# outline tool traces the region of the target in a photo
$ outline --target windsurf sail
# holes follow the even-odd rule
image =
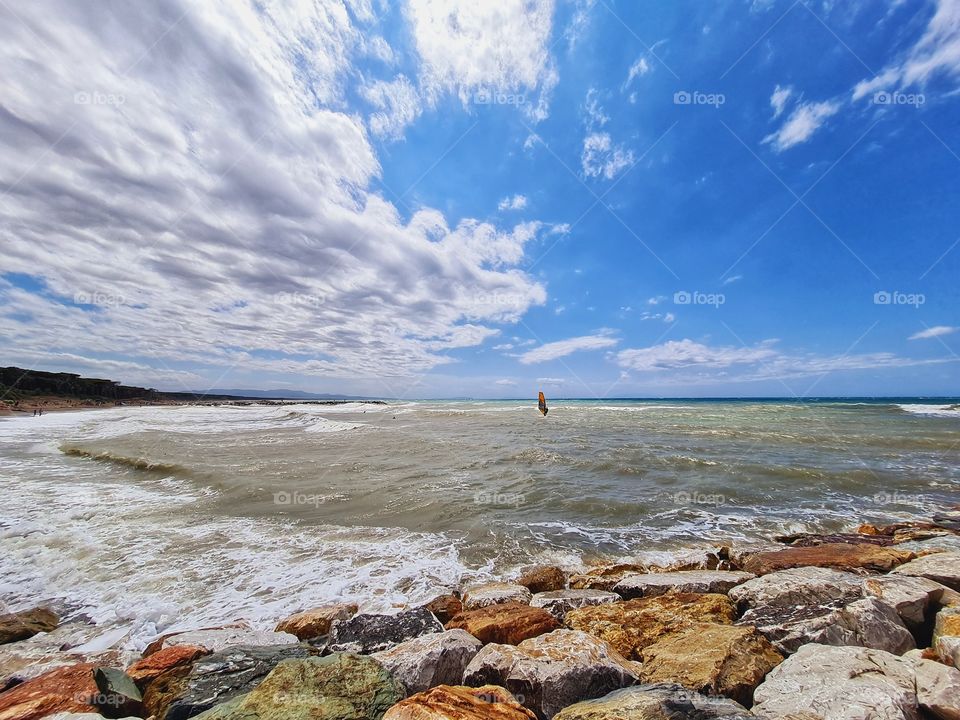
[[[545,397],[542,391],[539,394],[538,407],[543,416],[546,416],[548,412],[548,409]]]

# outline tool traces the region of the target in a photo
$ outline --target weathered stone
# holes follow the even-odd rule
[[[476,688],[442,685],[404,700],[390,708],[384,716],[382,720],[536,720],[536,716],[517,702],[515,698],[505,689],[497,686],[488,685]]]
[[[588,633],[609,642],[618,653],[631,660],[639,660],[643,649],[672,633],[677,632],[695,622],[713,622],[731,625],[736,618],[736,611],[730,600],[725,595],[711,594],[676,593],[582,608],[567,613],[564,622],[568,627]]]
[[[89,663],[81,663],[68,666],[60,667],[18,685],[0,694],[0,720],[34,720],[57,712],[94,713],[91,702],[98,691],[93,677],[94,665]]]
[[[921,659],[913,662],[915,684],[918,703],[925,710],[941,720],[960,720],[960,670],[933,661]]]
[[[753,713],[765,718],[801,718],[813,720],[869,720],[875,718],[887,720],[919,720],[920,716],[911,662],[883,651],[858,647],[832,647],[810,644],[804,646],[769,673],[764,681],[755,691]]]
[[[592,568],[583,573],[571,576],[569,583],[570,589],[590,589],[612,591],[615,585],[627,576],[631,575],[647,573],[649,570],[648,566],[640,564],[617,564]]]
[[[960,607],[944,607],[938,611],[935,617],[933,632],[933,643],[935,644],[941,637],[952,636],[960,636]]]
[[[389,708],[402,699],[404,690],[377,662],[369,658],[346,653],[324,657],[283,661],[262,682],[249,692],[219,705],[197,716],[201,720],[380,720]]]
[[[914,552],[919,556],[923,556],[935,552],[950,552],[955,553],[960,552],[960,535],[950,533],[927,538],[905,541],[901,542],[897,544],[897,549]]]
[[[627,576],[614,587],[614,591],[626,599],[661,595],[667,592],[707,593],[717,593],[724,594],[734,587],[755,577],[749,573],[729,571],[692,570],[686,571],[633,575]]]
[[[493,684],[505,687],[540,718],[551,718],[561,709],[575,702],[601,696],[613,690],[635,684],[637,677],[637,667],[622,657],[606,643],[585,633],[568,630],[559,630],[522,642],[518,646],[495,644],[485,646],[468,666],[464,674],[464,684],[478,686]]]
[[[188,631],[167,635],[150,644],[144,652],[145,657],[165,648],[186,645],[201,647],[210,652],[216,652],[236,646],[245,646],[249,647],[260,646],[269,647],[286,644],[298,644],[298,637],[288,633],[253,630],[244,628],[223,628],[219,629]]]
[[[960,594],[935,581],[926,578],[901,575],[886,575],[865,578],[862,583],[866,594],[876,597],[896,609],[900,616],[908,626],[916,628],[924,624],[928,608],[932,605],[949,604],[944,600],[960,601]]]
[[[560,624],[553,616],[543,609],[520,603],[509,603],[472,610],[466,610],[445,625],[448,630],[459,629],[464,630],[485,643],[502,643],[514,645],[528,639],[561,628]]]
[[[122,671],[112,668],[97,668],[94,672],[94,681],[97,687],[98,691],[91,701],[92,705],[98,708],[104,716],[112,718],[140,715],[142,709],[141,705],[142,695],[134,680]]]
[[[532,597],[532,592],[520,584],[502,583],[491,583],[469,588],[465,591],[462,602],[464,610],[472,610],[490,606],[508,603],[518,603],[529,604]]]
[[[462,601],[456,596],[451,594],[437,597],[423,606],[433,613],[441,624],[445,624],[463,610]]]
[[[789,547],[778,551],[757,553],[749,556],[743,561],[743,570],[759,576],[791,568],[806,567],[823,567],[841,570],[864,570],[882,572],[887,572],[901,564],[910,561],[916,556],[912,553],[868,544],[833,543],[806,547]]]
[[[357,613],[358,608],[356,604],[341,603],[318,607],[291,615],[280,622],[276,627],[276,632],[288,633],[301,640],[309,640],[326,635],[335,621],[348,619]]]
[[[809,567],[785,570],[752,579],[730,590],[729,597],[736,602],[740,610],[770,606],[789,607],[824,605],[836,606],[859,598],[863,596],[862,578],[853,574],[825,568]]]
[[[0,645],[26,639],[42,632],[49,632],[55,629],[59,623],[59,618],[55,612],[45,608],[35,608],[33,609],[4,615],[0,615]]]
[[[817,545],[846,543],[851,544],[870,544],[882,546],[892,545],[895,541],[893,537],[880,534],[845,533],[827,534],[798,533],[790,535],[775,536],[774,538],[777,542],[796,547],[808,547]]]
[[[569,611],[583,607],[591,606],[620,601],[620,596],[615,593],[599,590],[581,589],[577,590],[565,590],[537,593],[530,602],[531,606],[542,608],[561,621]]]
[[[533,594],[563,590],[566,586],[567,580],[567,574],[560,568],[553,566],[535,566],[524,570],[517,580],[517,584],[524,586]]]
[[[933,648],[937,657],[941,662],[960,667],[960,637],[956,636],[945,636],[937,639]]]
[[[687,689],[677,684],[659,683],[639,685],[615,691],[601,698],[581,702],[567,707],[554,717],[554,720],[747,720],[755,717],[740,704],[727,698],[710,697]]]
[[[142,654],[145,657],[150,655],[158,651],[168,645],[168,640],[187,633],[205,633],[213,631],[234,630],[251,630],[250,626],[244,622],[238,622],[233,624],[211,627],[206,627],[185,631],[176,631],[163,634],[154,639],[147,645]],[[169,643],[170,646],[178,643]]]
[[[444,632],[427,635],[404,642],[388,650],[376,653],[371,656],[380,663],[405,687],[407,694],[419,693],[439,685],[459,685],[462,681],[464,670],[481,648],[482,643],[464,630],[449,630]]]
[[[329,649],[334,652],[352,652],[360,654],[368,654],[388,649],[393,646],[423,635],[442,632],[444,628],[433,614],[425,608],[421,607],[394,614],[361,614],[347,620],[338,622],[331,628]]]
[[[163,649],[149,656],[142,658],[126,669],[126,673],[142,688],[151,681],[174,668],[190,664],[199,657],[209,653],[205,648],[187,645],[178,645]]]
[[[283,660],[308,658],[313,651],[308,646],[296,644],[275,646],[237,646],[217,652],[197,660],[190,666],[176,668],[150,684],[144,695],[144,707],[148,714],[160,720],[185,720],[214,706],[251,690]]]
[[[893,574],[924,577],[940,583],[956,591],[960,591],[960,552],[945,552],[928,555],[914,560],[898,567]]]
[[[713,695],[723,695],[745,705],[751,705],[754,690],[770,670],[777,666],[783,658],[765,638],[753,628],[709,623],[696,623],[647,647],[642,654],[641,679],[647,682],[673,682],[693,690]]]

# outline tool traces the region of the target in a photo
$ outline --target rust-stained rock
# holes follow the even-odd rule
[[[541,565],[526,569],[517,580],[517,584],[525,586],[532,594],[562,590],[566,587],[567,579],[567,574],[560,568],[553,566],[545,566]]]
[[[408,698],[390,708],[383,717],[383,720],[536,720],[536,715],[519,704],[510,692],[500,686],[486,685],[477,688],[458,686],[442,685]]]
[[[446,630],[460,629],[464,630],[485,643],[501,643],[515,645],[530,638],[559,629],[561,625],[551,614],[542,609],[519,603],[506,603],[463,612],[447,623]]]
[[[435,615],[440,622],[444,625],[463,610],[462,602],[456,595],[449,594],[436,597],[424,605],[427,609]]]
[[[301,640],[310,640],[328,634],[333,623],[338,620],[348,619],[357,613],[358,605],[350,603],[338,603],[318,607],[291,615],[284,619],[276,626],[275,631],[294,635]]]
[[[648,566],[641,564],[617,564],[594,567],[583,573],[571,576],[569,583],[570,589],[588,589],[612,591],[614,586],[624,578],[629,575],[645,573],[649,571]]]
[[[176,667],[188,665],[198,658],[209,652],[203,647],[187,645],[179,645],[165,648],[151,655],[142,658],[126,669],[126,674],[142,688],[148,683]]]
[[[41,632],[49,632],[55,629],[59,623],[59,618],[55,612],[45,608],[40,607],[15,613],[0,615],[0,645],[29,638]]]
[[[822,567],[843,570],[861,570],[881,572],[887,572],[916,557],[913,553],[867,544],[834,543],[802,547],[789,547],[775,552],[761,552],[748,556],[743,563],[743,569],[758,576],[790,568],[807,567]]]
[[[74,665],[57,668],[25,682],[0,694],[0,720],[34,720],[59,712],[89,713],[96,712],[91,703],[98,690],[94,680],[93,672],[96,666],[90,663],[79,663]]]
[[[719,594],[676,593],[576,609],[566,614],[565,623],[568,627],[585,632],[609,642],[618,653],[631,660],[639,660],[644,648],[673,633],[679,632],[695,622],[710,622],[730,625],[738,618],[733,604],[727,596]]]
[[[532,592],[523,586],[513,583],[490,583],[482,585],[474,586],[466,589],[462,601],[464,610],[472,610],[494,605],[509,603],[521,603],[528,604],[532,598]]]
[[[646,682],[674,682],[693,690],[711,695],[723,695],[748,706],[752,703],[753,691],[766,675],[783,660],[783,656],[755,628],[708,623],[695,623],[678,632],[671,634],[646,648],[642,653],[643,663],[640,678]]]

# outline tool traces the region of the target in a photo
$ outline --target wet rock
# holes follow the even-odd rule
[[[451,594],[437,597],[423,606],[435,615],[441,624],[445,624],[463,610],[462,601],[456,596]]]
[[[449,630],[444,632],[426,635],[400,644],[388,650],[371,655],[405,687],[407,694],[419,693],[439,685],[459,685],[462,681],[464,670],[482,647],[482,643],[464,630]]]
[[[808,547],[817,545],[846,543],[851,544],[871,544],[881,546],[888,546],[895,543],[894,537],[879,534],[842,533],[832,534],[821,534],[799,533],[798,534],[777,536],[773,538],[778,542],[795,547]]]
[[[0,615],[0,644],[4,644],[27,639],[39,633],[51,632],[59,625],[59,618],[56,613],[48,609],[39,607],[34,609],[8,614]]]
[[[491,684],[505,687],[540,718],[551,718],[564,707],[583,700],[602,696],[613,690],[634,684],[637,679],[637,667],[623,658],[606,643],[585,633],[569,630],[559,630],[522,642],[517,646],[496,644],[486,645],[468,666],[464,674],[464,684],[476,686]]]
[[[960,552],[960,535],[952,534],[943,534],[938,536],[901,542],[897,546],[898,549],[907,550],[915,553],[919,556],[935,552]]]
[[[427,608],[421,607],[390,615],[382,614],[361,614],[337,623],[331,628],[329,649],[333,652],[350,652],[365,654],[382,651],[406,641],[423,635],[442,632],[444,628],[433,614]]]
[[[956,591],[960,591],[960,552],[943,552],[929,555],[913,560],[897,568],[892,574],[924,577],[940,583]]]
[[[339,620],[345,620],[355,615],[358,609],[357,604],[339,603],[340,604],[325,605],[291,615],[280,622],[276,627],[276,633],[288,633],[301,640],[311,640],[328,634],[333,623]]]
[[[179,645],[166,648],[146,657],[142,658],[126,669],[126,673],[142,688],[161,675],[177,667],[188,665],[201,656],[208,654],[206,649],[198,646],[184,645]]]
[[[737,617],[733,603],[724,595],[712,594],[677,593],[582,608],[567,613],[564,622],[568,627],[588,633],[609,643],[618,653],[631,660],[639,660],[643,649],[672,633],[676,633],[696,622],[712,622],[731,625]]]
[[[755,717],[740,704],[727,698],[710,697],[687,689],[677,684],[658,683],[639,685],[616,691],[598,699],[585,701],[569,706],[555,716],[553,720],[717,720],[745,720]]]
[[[646,573],[650,570],[646,565],[638,564],[617,564],[596,567],[589,570],[584,573],[571,576],[569,583],[570,589],[590,589],[612,591],[615,585],[627,576]]]
[[[168,640],[189,632],[194,633],[227,630],[252,630],[246,622],[239,622],[237,623],[221,626],[198,628],[187,631],[177,631],[163,634],[154,639],[147,645],[142,654],[145,657],[154,653],[166,646]],[[172,645],[177,643],[168,643]]]
[[[442,685],[421,693],[402,701],[388,710],[382,720],[536,720],[536,716],[517,702],[515,698],[505,689],[497,686],[488,685],[476,688]]]
[[[686,571],[644,574],[627,576],[614,587],[614,591],[626,599],[661,595],[667,592],[707,593],[717,593],[724,594],[734,587],[756,576],[749,573],[730,571],[690,570]]]
[[[822,567],[843,570],[860,570],[886,572],[916,557],[912,553],[870,544],[831,543],[806,547],[789,547],[778,551],[757,553],[749,556],[743,561],[743,570],[759,576],[791,568],[806,567]]]
[[[960,670],[933,661],[920,659],[913,663],[916,692],[919,705],[933,716],[942,720],[960,720]]]
[[[445,625],[448,630],[459,629],[464,630],[485,643],[501,643],[514,645],[526,640],[560,628],[560,623],[547,611],[524,604],[514,603],[501,604],[473,610],[466,610]]]
[[[567,574],[560,568],[553,566],[535,566],[525,570],[517,580],[517,584],[524,586],[533,594],[564,590],[567,583]]]
[[[897,538],[897,536],[915,538],[924,533],[934,533],[953,532],[948,529],[934,522],[918,522],[910,521],[877,526],[872,524],[861,524],[857,530],[859,534],[876,536],[881,535]]]
[[[569,611],[583,607],[592,606],[619,601],[621,597],[615,593],[599,590],[581,589],[577,590],[562,590],[538,593],[534,595],[530,606],[542,608],[561,621]]]
[[[723,695],[745,705],[751,705],[754,690],[767,674],[784,659],[767,639],[753,628],[707,623],[696,623],[647,647],[642,654],[641,679],[647,682],[667,682],[676,683],[693,690],[713,695]]]
[[[282,661],[262,682],[249,692],[219,705],[197,716],[204,720],[380,720],[389,708],[402,699],[404,690],[375,660],[343,652],[321,658]]]
[[[0,694],[0,720],[35,720],[57,712],[91,713],[95,711],[90,702],[98,692],[93,676],[95,665],[88,663],[81,663],[68,666],[60,667],[40,675]]]
[[[491,583],[469,588],[465,591],[462,602],[464,610],[472,610],[490,606],[508,603],[519,603],[528,604],[532,597],[532,592],[522,585],[506,583]]]
[[[932,606],[955,603],[960,604],[960,594],[935,581],[920,577],[901,575],[886,575],[866,578],[863,581],[863,588],[866,594],[877,598],[895,608],[908,627],[917,628],[925,623],[928,609]]]
[[[938,512],[933,515],[932,519],[938,526],[948,528],[955,531],[960,531],[960,509],[954,509],[945,511]]]
[[[810,567],[785,570],[752,579],[730,590],[729,597],[736,602],[741,611],[769,606],[784,607],[827,605],[833,607],[859,598],[863,596],[862,578],[853,574],[825,568]]]
[[[813,720],[829,720],[851,718],[895,720],[920,720],[912,663],[884,651],[857,647],[833,647],[811,644],[804,646],[769,673],[766,679],[755,691],[753,713],[765,718],[801,718]]]
[[[273,646],[241,646],[225,649],[197,660],[190,666],[179,667],[161,676],[147,687],[143,702],[146,712],[160,720],[185,720],[214,706],[251,690],[283,660],[309,658],[313,650],[304,644]]]
[[[257,646],[269,647],[286,644],[298,644],[297,637],[288,633],[253,630],[245,628],[222,628],[205,630],[188,631],[167,635],[151,643],[144,652],[145,657],[166,648],[184,645],[201,647],[210,652],[216,652],[236,646],[252,647]]]
[[[132,678],[122,671],[111,668],[97,668],[94,672],[94,681],[98,690],[91,702],[105,716],[109,718],[118,718],[141,714],[142,708],[141,703],[142,699],[141,692]]]

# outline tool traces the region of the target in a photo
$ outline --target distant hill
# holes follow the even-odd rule
[[[216,388],[205,392],[198,392],[197,395],[227,396],[231,397],[248,398],[298,400],[371,400],[380,399],[374,397],[323,393],[313,393],[297,390],[288,390],[226,389]]]

